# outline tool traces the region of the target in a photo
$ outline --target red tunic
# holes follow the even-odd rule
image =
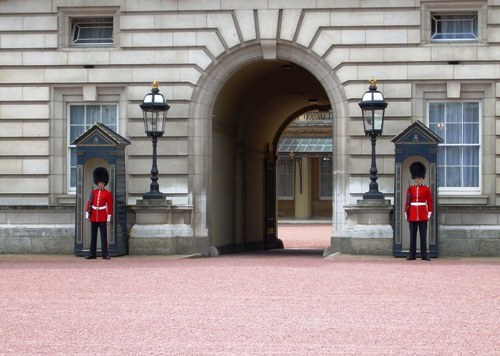
[[[110,221],[113,211],[113,196],[111,192],[105,189],[93,189],[93,200],[91,204],[90,199],[87,204],[86,212],[90,212],[91,207],[93,212],[90,215],[90,222],[103,222]]]
[[[430,188],[425,185],[411,185],[407,190],[405,207],[405,211],[408,216],[408,221],[428,221],[428,213],[433,213],[433,200]]]

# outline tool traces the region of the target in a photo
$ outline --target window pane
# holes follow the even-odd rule
[[[76,154],[76,149],[75,147],[71,147],[70,149],[69,147],[70,161],[70,186],[72,187],[76,187],[76,167],[77,163]]]
[[[440,187],[444,187],[446,186],[445,182],[446,176],[445,168],[442,166],[441,165],[438,169],[438,186]]]
[[[445,185],[448,187],[462,187],[461,174],[461,168],[459,167],[448,167],[446,170],[446,180]]]
[[[464,115],[463,113],[464,118],[463,121],[466,122],[475,123],[479,123],[479,103],[465,103],[463,104],[464,110]]]
[[[480,127],[479,106],[479,102],[455,102],[451,103],[429,103],[429,128],[443,139],[444,142],[438,146],[438,183],[440,187],[479,187],[480,167],[479,163],[481,150],[480,144]]]
[[[464,137],[463,139],[463,143],[468,144],[475,144],[479,143],[479,124],[464,124],[463,127],[463,133]]]
[[[114,130],[116,129],[117,110],[117,106],[115,105],[103,105],[102,108],[102,123]]]
[[[446,147],[445,151],[446,153],[446,164],[447,166],[454,165],[460,165],[461,161],[461,147]]]
[[[100,119],[101,117],[101,107],[97,105],[87,105],[86,108],[86,125],[87,129],[91,127],[94,124],[101,121]]]
[[[278,161],[278,193],[279,197],[284,198],[292,198],[294,194],[293,164],[293,159],[286,157],[280,157]]]
[[[462,125],[458,124],[447,124],[446,127],[446,142],[450,144],[458,144],[462,143]]]
[[[324,157],[320,159],[320,197],[332,197],[332,163],[330,159]]]
[[[475,147],[464,147],[463,150],[463,164],[467,166],[479,166],[479,147],[473,146]]]
[[[446,106],[446,122],[449,123],[461,123],[462,121],[462,109],[463,107],[461,103],[448,103]]]
[[[463,186],[466,187],[475,187],[479,186],[479,176],[478,169],[474,167],[464,167],[463,170],[463,176],[464,174],[463,181]]]

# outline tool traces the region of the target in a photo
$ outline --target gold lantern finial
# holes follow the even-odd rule
[[[158,89],[159,87],[159,82],[156,80],[155,79],[152,83],[152,88],[154,89]]]
[[[371,77],[370,80],[370,86],[376,86],[377,82],[375,78],[376,77]]]

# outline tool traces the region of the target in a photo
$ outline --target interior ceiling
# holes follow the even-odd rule
[[[251,64],[236,72],[224,85],[217,98],[214,108],[214,115],[213,119],[217,124],[234,130],[240,141],[256,132],[274,136],[282,124],[294,114],[306,108],[316,104],[310,101],[314,98],[319,106],[329,105],[328,99],[323,87],[313,75],[302,67],[286,61],[259,61]]]

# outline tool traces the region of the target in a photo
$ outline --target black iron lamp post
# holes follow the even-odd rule
[[[371,155],[370,181],[369,189],[370,190],[363,195],[363,199],[384,199],[384,195],[378,189],[377,177],[378,171],[376,165],[376,152],[375,154],[376,140],[377,136],[382,134],[385,112],[387,105],[381,92],[377,90],[376,81],[373,77],[370,81],[369,91],[365,92],[359,104],[362,111],[365,135],[370,136],[372,150]]]
[[[163,136],[165,129],[166,114],[170,107],[167,103],[162,94],[159,93],[159,84],[156,80],[152,82],[151,93],[148,93],[140,106],[143,112],[144,123],[145,127],[145,132],[147,136],[152,138],[153,152],[153,160],[151,172],[151,180],[150,191],[143,194],[143,199],[164,199],[164,194],[159,191],[157,160],[157,150],[156,152],[158,137]]]

